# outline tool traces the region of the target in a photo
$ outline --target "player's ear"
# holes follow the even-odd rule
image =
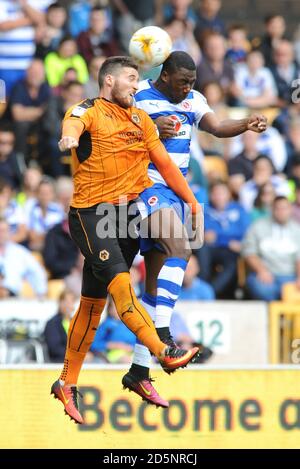
[[[168,79],[168,75],[166,71],[162,71],[160,75],[160,79],[165,83],[167,83]]]
[[[108,86],[112,87],[114,84],[114,76],[109,74],[105,76],[105,82]]]

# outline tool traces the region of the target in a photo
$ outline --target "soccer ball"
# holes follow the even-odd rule
[[[147,26],[136,31],[130,39],[129,48],[129,52],[131,56],[141,68],[152,68],[161,65],[167,58],[171,52],[172,46],[172,42],[168,33],[159,27],[153,26]]]

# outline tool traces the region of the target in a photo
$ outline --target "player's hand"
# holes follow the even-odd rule
[[[165,116],[160,116],[162,117],[159,117],[154,121],[158,128],[159,132],[160,138],[169,138],[173,137],[177,135],[177,131],[175,130],[176,122],[174,122],[174,120],[169,117]]]
[[[266,130],[267,126],[267,119],[264,115],[252,114],[247,120],[247,130],[249,130],[253,131],[257,133],[260,133]]]
[[[193,240],[197,239],[198,243],[199,241],[201,245],[203,245],[204,239],[204,215],[202,207],[200,204],[198,204],[196,213],[192,214],[192,228],[194,235]]]
[[[61,152],[63,152],[69,149],[78,147],[78,141],[73,137],[64,136],[58,143],[58,146]]]

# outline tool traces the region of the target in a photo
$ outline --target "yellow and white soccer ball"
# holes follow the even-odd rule
[[[129,52],[131,56],[141,68],[150,68],[159,66],[165,61],[170,54],[172,49],[172,42],[168,33],[161,28],[154,26],[146,26],[136,31],[130,39],[129,48]]]

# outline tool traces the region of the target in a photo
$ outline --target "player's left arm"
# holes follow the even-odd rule
[[[257,114],[253,114],[246,118],[238,120],[232,119],[228,119],[221,121],[217,118],[215,114],[211,112],[207,112],[202,118],[199,125],[199,129],[207,132],[212,134],[217,137],[221,138],[232,137],[239,135],[249,130],[260,133],[266,130],[267,126],[267,118],[263,115]]]

